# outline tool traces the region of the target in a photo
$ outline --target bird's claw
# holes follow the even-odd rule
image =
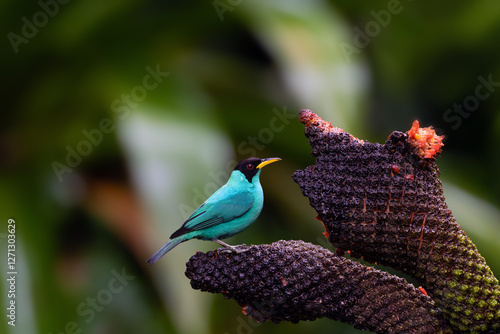
[[[233,250],[237,253],[241,253],[249,251],[251,248],[252,247],[242,244],[244,245],[234,246],[233,245]]]
[[[229,247],[225,246],[225,248],[218,249],[217,251],[220,253],[224,253],[228,252],[229,253],[233,252],[238,254],[241,253],[249,251],[251,248],[251,247],[244,244],[236,246],[231,246]]]

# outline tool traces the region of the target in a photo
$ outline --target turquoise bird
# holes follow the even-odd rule
[[[196,209],[177,231],[172,234],[168,242],[153,255],[146,262],[152,265],[168,252],[180,243],[194,238],[214,241],[236,252],[241,252],[238,248],[220,240],[228,238],[241,232],[251,225],[261,213],[263,206],[263,191],[260,182],[260,176],[262,168],[269,164],[281,160],[280,158],[274,158],[262,159],[253,157],[243,160],[236,165],[227,183],[210,196],[207,200]]]

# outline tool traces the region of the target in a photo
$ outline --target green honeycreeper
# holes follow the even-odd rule
[[[226,244],[220,240],[228,238],[241,232],[251,225],[261,213],[263,206],[263,192],[260,180],[261,169],[267,165],[282,159],[279,158],[260,159],[252,157],[239,162],[234,169],[227,183],[210,196],[207,200],[196,209],[177,231],[172,234],[168,242],[153,255],[146,262],[152,265],[168,252],[180,243],[194,238],[214,241],[236,252],[240,251],[237,247]]]

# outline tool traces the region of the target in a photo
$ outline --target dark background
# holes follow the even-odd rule
[[[105,1],[31,2],[7,0],[0,5],[0,27],[4,35],[0,55],[3,121],[0,126],[0,212],[1,298],[7,306],[7,222],[10,217],[16,221],[16,283],[17,327],[8,326],[4,315],[0,327],[2,333],[189,333],[357,333],[350,326],[326,319],[296,324],[259,324],[245,317],[234,301],[192,290],[184,275],[185,263],[193,253],[219,247],[214,243],[195,240],[179,246],[151,268],[144,263],[196,207],[225,182],[235,162],[250,155],[284,159],[266,168],[261,178],[266,198],[263,214],[250,229],[226,241],[232,244],[268,243],[281,239],[300,239],[327,246],[315,214],[290,176],[293,171],[314,163],[297,112],[306,107],[361,139],[384,142],[392,130],[407,131],[415,119],[445,135],[444,151],[438,161],[449,207],[499,277],[500,195],[499,155],[500,131],[500,3],[496,1],[459,2],[446,0],[432,3],[417,1],[213,1],[189,3],[178,1]]]

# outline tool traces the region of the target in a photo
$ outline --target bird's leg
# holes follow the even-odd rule
[[[215,240],[214,241],[225,247],[230,249],[234,251],[236,251],[235,247],[228,244],[220,240],[217,239]]]
[[[226,243],[218,239],[214,240],[212,240],[227,248],[234,252],[239,253],[245,252],[249,250],[251,249],[248,247],[244,249],[238,248],[237,246],[233,246]]]

